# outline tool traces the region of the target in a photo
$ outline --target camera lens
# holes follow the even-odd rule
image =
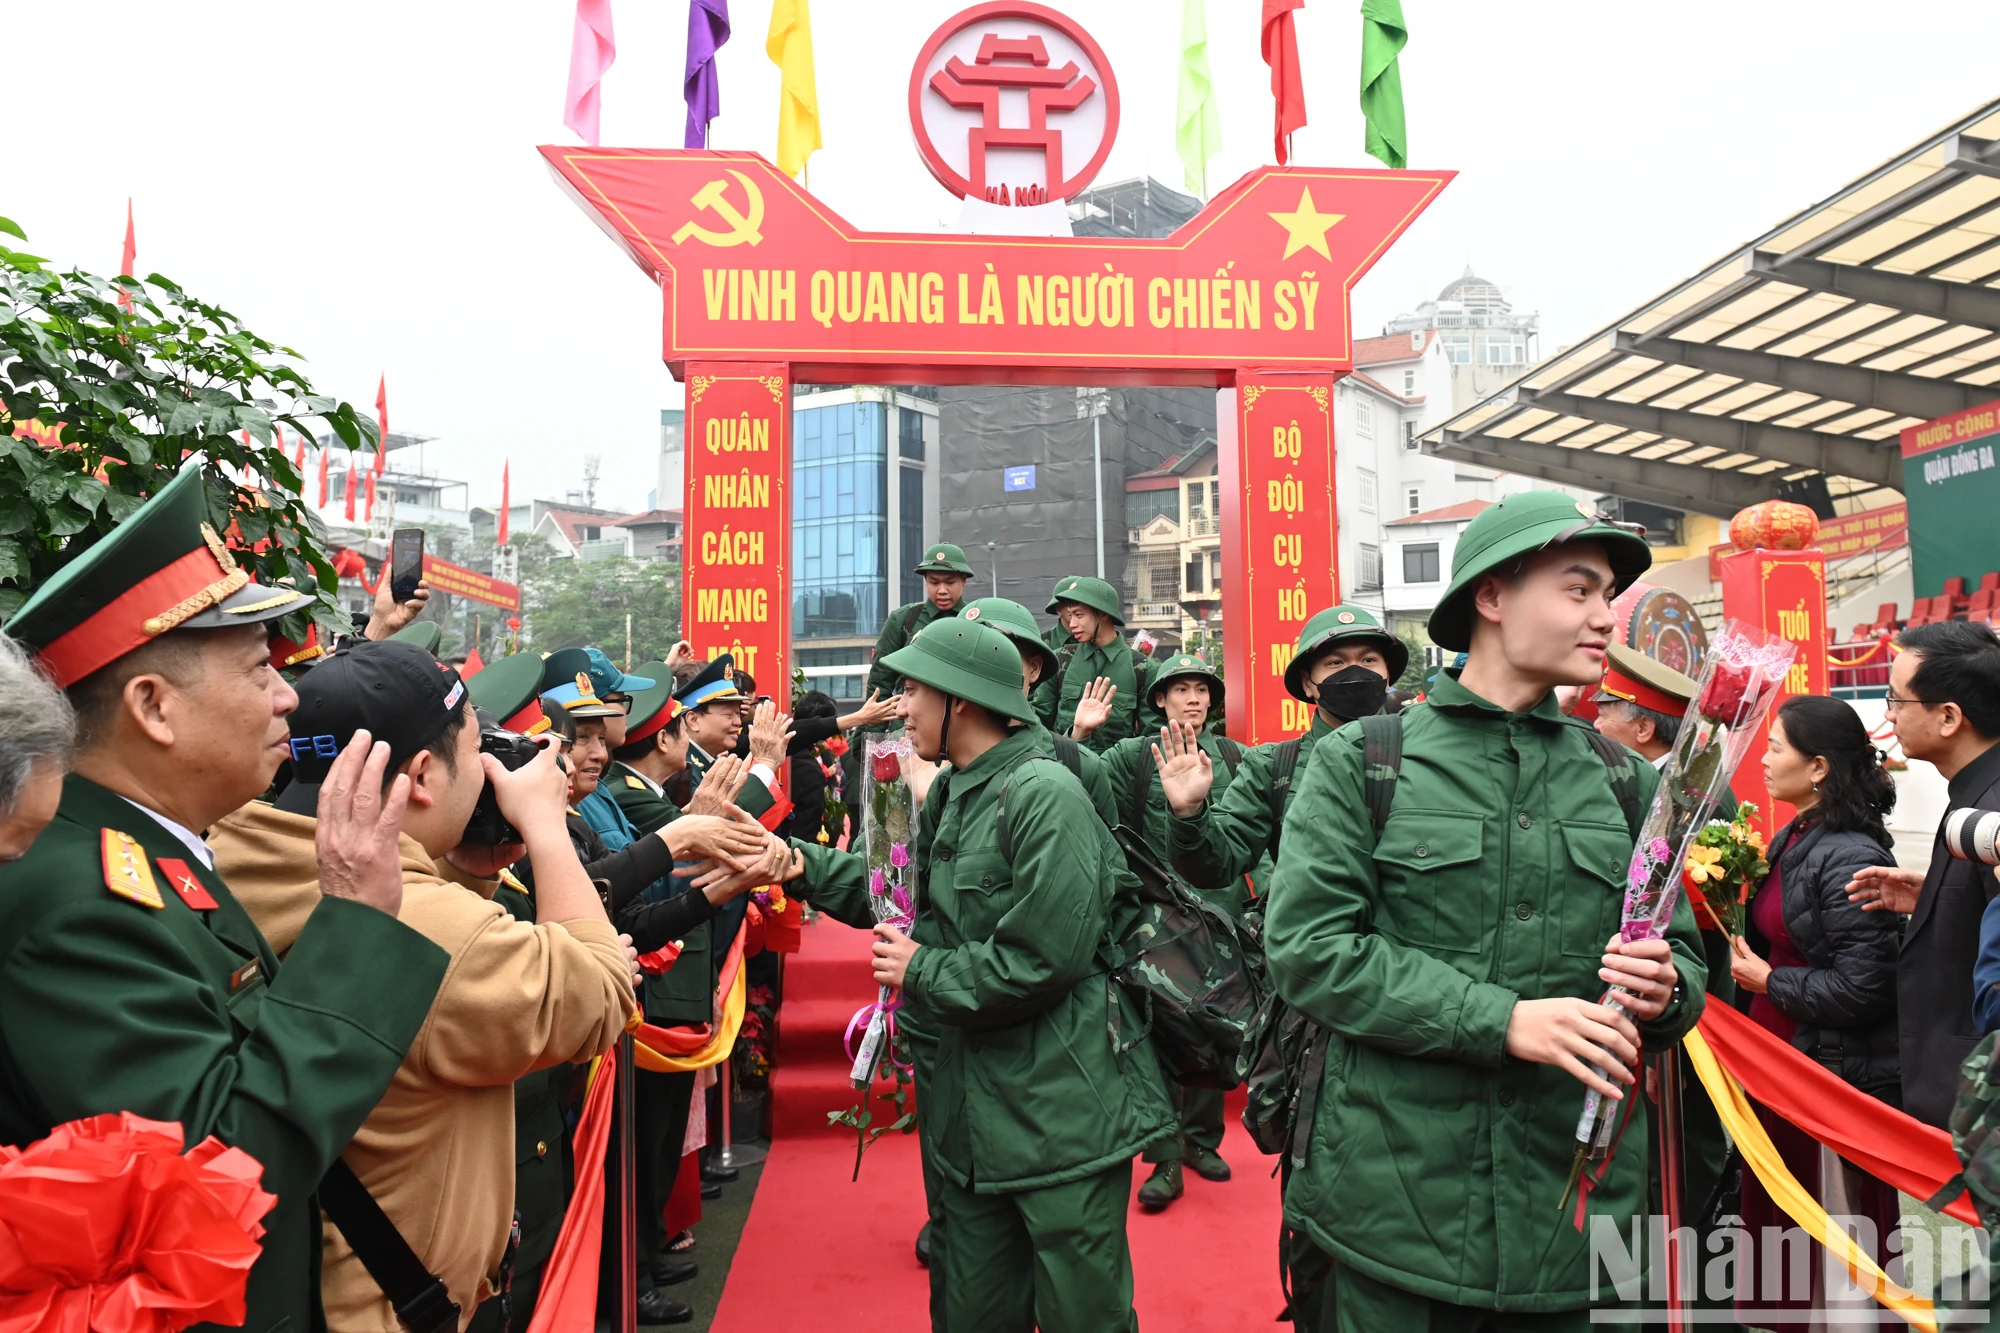
[[[1943,828],[1943,836],[1948,852],[1957,859],[1981,862],[1988,865],[2000,864],[2000,811],[1964,808],[1947,813]]]

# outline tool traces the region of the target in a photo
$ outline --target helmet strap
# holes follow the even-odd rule
[[[948,741],[953,707],[955,703],[955,697],[948,694],[942,694],[944,710],[940,728],[939,763],[944,763],[950,760]]]

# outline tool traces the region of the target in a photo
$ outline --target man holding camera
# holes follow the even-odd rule
[[[1952,856],[1941,827],[1925,875],[1898,867],[1870,867],[1855,875],[1847,895],[1865,909],[1909,914],[1898,959],[1898,1004],[1903,1110],[1926,1123],[1945,1127],[1957,1092],[1960,1066],[1981,1035],[1974,1019],[1973,977],[1983,912],[1996,887],[1986,866]],[[1944,622],[1907,629],[1897,638],[1901,650],[1891,667],[1887,706],[1905,757],[1932,763],[1948,781],[1950,809],[2000,810],[2000,638],[1987,626],[1964,622]]]
[[[481,752],[481,730],[458,674],[412,644],[363,642],[340,649],[300,681],[300,707],[290,716],[294,777],[272,806],[253,803],[218,823],[211,838],[220,869],[240,883],[243,902],[280,954],[321,894],[312,852],[324,753],[364,729],[390,745],[389,775],[406,779],[409,793],[400,846],[404,890],[400,919],[451,954],[450,968],[420,1032],[386,1092],[342,1156],[382,1214],[330,1208],[321,1293],[333,1333],[397,1333],[409,1319],[409,1295],[377,1252],[404,1247],[465,1312],[502,1290],[514,1204],[514,1081],[534,1070],[588,1059],[611,1048],[634,1011],[634,966],[573,849],[565,825],[565,778],[553,745],[516,770]],[[536,866],[537,923],[519,922],[488,898],[440,875],[437,862],[446,859],[470,875],[492,875],[523,848]],[[468,822],[487,785],[522,844],[504,849],[463,842]]]

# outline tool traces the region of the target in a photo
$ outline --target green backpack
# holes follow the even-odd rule
[[[1099,954],[1106,971],[1138,1004],[1145,1019],[1141,1032],[1125,1041],[1114,1028],[1112,1037],[1121,1056],[1151,1035],[1163,1074],[1181,1086],[1227,1089],[1237,1086],[1242,1047],[1262,1002],[1262,962],[1228,914],[1206,901],[1159,858],[1141,833],[1122,824],[1111,831],[1124,856],[1127,870],[1119,887],[1113,942]],[[996,807],[998,851],[1009,862],[1013,856],[1008,800],[1014,770],[1029,760],[1051,756],[1031,753],[1017,760],[1002,784]]]
[[[1968,1190],[1982,1223],[1990,1234],[2000,1234],[2000,1069],[1993,1058],[2000,1032],[1990,1032],[1981,1039],[1961,1065],[1959,1086],[1948,1124],[1962,1169],[1925,1203],[1933,1210],[1941,1210]]]

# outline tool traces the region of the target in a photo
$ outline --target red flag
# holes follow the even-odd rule
[[[127,225],[121,255],[120,275],[126,277],[132,276],[136,257],[136,243],[131,198],[128,196],[128,210]],[[129,312],[132,308],[132,301],[129,294],[121,290],[118,303]]]
[[[468,679],[484,669],[485,665],[479,650],[475,647],[467,652],[463,665],[459,669],[460,679]]]
[[[372,522],[372,516],[376,501],[377,493],[377,479],[375,474],[371,472],[365,479],[366,489],[365,501],[364,522]]]
[[[1304,0],[1262,0],[1262,55],[1271,72],[1271,86],[1274,102],[1274,145],[1277,165],[1286,165],[1289,155],[1289,140],[1292,133],[1307,123],[1297,45],[1292,11],[1303,7]]]
[[[378,380],[378,391],[376,402],[378,417],[379,439],[377,452],[372,466],[372,477],[380,478],[383,474],[387,450],[389,446],[389,429],[386,399],[386,376]]]
[[[510,460],[503,461],[502,497],[497,526],[496,544],[503,546],[508,544],[510,533]]]
[[[327,505],[329,498],[329,474],[330,450],[322,443],[318,448],[319,459],[318,476],[318,507],[323,509]]]
[[[298,441],[294,460],[295,466],[302,474],[305,465],[306,451],[305,436],[302,434]],[[282,427],[277,431],[280,450],[282,448]]]
[[[345,480],[345,520],[352,523],[356,517],[357,472],[352,450],[348,450],[347,454]]]

